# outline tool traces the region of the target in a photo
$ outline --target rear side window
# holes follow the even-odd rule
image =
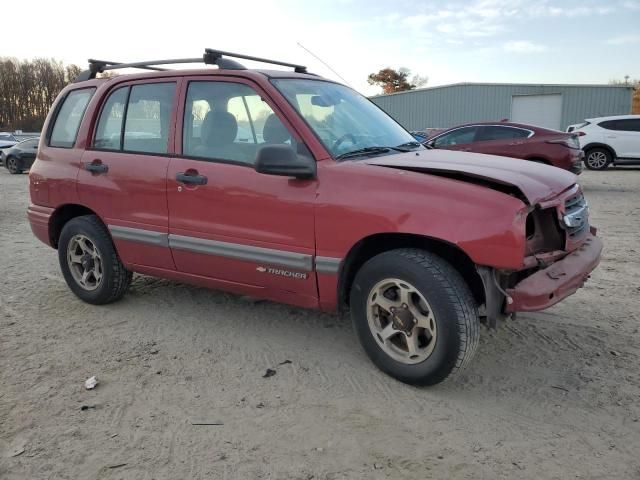
[[[619,120],[611,120],[607,121],[604,121],[599,123],[598,125],[603,128],[605,129],[612,130],[620,130],[619,125]]]
[[[95,91],[95,87],[86,89],[76,90],[72,91],[67,95],[58,111],[51,134],[49,145],[53,147],[68,148],[72,148],[75,143],[79,127],[90,99]]]
[[[168,150],[169,128],[175,91],[175,83],[155,83],[143,85],[137,85],[130,87],[123,87],[110,94],[102,109],[98,123],[93,144],[94,148],[105,150],[122,150],[132,152],[159,154],[166,154]]]
[[[619,120],[613,120],[601,122],[599,125],[603,128],[611,130],[619,131],[640,132],[640,119],[621,119]]]
[[[630,119],[626,120],[626,131],[639,132],[640,132],[640,119]]]
[[[175,90],[175,83],[155,83],[153,84],[133,86],[130,92],[125,121],[123,147],[124,151],[165,154],[168,150],[169,126]]]
[[[526,138],[530,136],[530,132],[524,129],[500,126],[480,126],[476,140],[477,141],[508,140]]]
[[[121,150],[121,137],[125,106],[128,98],[129,87],[124,87],[113,92],[106,101],[103,107],[96,132],[94,143],[94,147],[109,150]]]

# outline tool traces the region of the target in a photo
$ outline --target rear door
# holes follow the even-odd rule
[[[167,176],[169,215],[169,241],[178,271],[220,280],[230,289],[243,291],[264,290],[267,297],[310,306],[317,304],[317,288],[312,264],[315,248],[314,225],[314,208],[317,180],[303,180],[257,173],[254,169],[255,153],[266,144],[289,144],[301,155],[311,155],[304,144],[266,93],[248,80],[220,77],[214,80],[195,77],[185,82],[181,96],[181,112],[177,130],[183,136],[176,141],[179,154],[172,158]]]
[[[599,126],[603,128],[605,141],[613,147],[616,153],[619,158],[640,158],[640,119],[619,119],[601,122]]]
[[[108,226],[123,262],[166,269],[175,269],[168,245],[168,215],[166,185],[166,176],[173,145],[173,133],[175,126],[175,119],[177,83],[173,80],[161,79],[117,84],[106,96],[98,117],[90,146],[83,155],[78,177],[78,193],[81,203],[95,211]]]
[[[474,144],[472,148],[474,152],[511,157],[520,158],[529,153],[524,147],[533,132],[529,130],[509,126],[495,125],[484,125],[478,127],[478,131],[476,135]]]

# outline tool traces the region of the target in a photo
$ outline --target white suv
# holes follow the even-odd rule
[[[566,130],[578,134],[580,145],[585,153],[585,164],[587,168],[594,170],[601,170],[607,168],[609,164],[620,165],[640,164],[640,115],[625,115],[621,116],[615,116],[587,119],[582,124],[570,125]]]

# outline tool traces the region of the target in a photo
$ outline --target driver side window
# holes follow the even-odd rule
[[[189,83],[186,100],[183,130],[183,152],[185,156],[224,162],[253,165],[258,151],[264,144],[288,144],[297,148],[294,137],[267,103],[248,85],[218,81],[198,81]]]
[[[473,142],[477,128],[478,127],[463,127],[438,137],[434,141],[434,146],[437,148],[467,144]]]

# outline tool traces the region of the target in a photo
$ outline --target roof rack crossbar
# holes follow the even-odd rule
[[[172,59],[133,62],[127,63],[93,59],[88,60],[89,66],[89,70],[84,71],[79,74],[74,81],[74,83],[96,78],[97,73],[101,73],[107,70],[113,70],[127,68],[136,68],[155,71],[166,71],[167,69],[154,66],[155,65],[183,64],[188,63],[201,63],[204,59],[200,57],[196,58]]]
[[[207,48],[205,51],[205,62],[208,53],[212,59],[216,60],[223,56],[244,59],[263,63],[267,63],[277,65],[293,68],[295,72],[300,73],[307,73],[307,68],[306,66],[289,63],[241,54],[229,52]]]
[[[284,62],[207,48],[202,57],[158,60],[145,61],[126,63],[92,59],[89,59],[89,69],[82,72],[77,76],[74,82],[80,82],[96,78],[96,75],[107,70],[112,70],[128,68],[135,68],[158,71],[166,71],[167,69],[156,67],[159,65],[186,64],[191,63],[204,63],[210,65],[217,65],[220,69],[239,70],[243,70],[246,68],[241,64],[228,58],[222,57],[232,57],[293,68],[296,73],[308,73],[305,66]]]
[[[121,62],[113,62],[109,60],[96,60],[90,57],[89,62],[89,69],[97,72],[101,72],[105,70],[112,70],[118,68],[125,68],[120,66],[124,64]],[[148,67],[149,68],[143,67],[138,68],[145,68],[148,70],[165,70],[164,68]]]
[[[170,59],[145,61],[126,63],[97,60],[90,59],[89,61],[90,65],[97,64],[104,70],[109,70],[127,68],[136,68],[163,71],[167,69],[154,67],[152,66],[159,65],[181,64],[192,63],[200,63],[204,60],[200,57],[198,58],[192,58]]]

